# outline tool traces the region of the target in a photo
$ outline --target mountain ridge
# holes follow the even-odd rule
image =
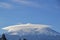
[[[17,40],[20,38],[26,38],[28,40],[60,40],[60,33],[57,32],[48,27],[48,25],[41,25],[37,24],[39,25],[35,24],[20,24],[22,25],[18,25],[10,26],[2,29],[7,30],[6,37],[11,40],[14,40],[12,39]]]

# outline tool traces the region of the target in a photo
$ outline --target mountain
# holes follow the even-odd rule
[[[10,40],[15,40],[24,39],[24,38],[28,40],[60,40],[60,33],[57,32],[53,30],[49,27],[47,26],[49,25],[45,25],[35,24],[19,24],[21,25],[17,25],[9,26],[2,29],[9,31],[6,33],[6,35],[7,39]]]

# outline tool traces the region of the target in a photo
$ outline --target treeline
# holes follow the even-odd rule
[[[1,40],[7,40],[6,36],[4,35],[6,34],[2,34],[1,38],[0,39]],[[23,40],[28,40],[24,38]],[[21,40],[20,38],[19,40]]]
[[[3,35],[2,33],[2,38],[1,36],[0,40],[7,40],[4,33]]]

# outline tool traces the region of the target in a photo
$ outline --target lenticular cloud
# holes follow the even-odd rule
[[[1,29],[6,30],[9,32],[13,32],[20,31],[18,30],[29,28],[27,29],[32,28],[40,28],[40,29],[44,28],[49,27],[49,25],[37,24],[33,24],[27,23],[29,24],[24,24],[14,25],[3,28]]]

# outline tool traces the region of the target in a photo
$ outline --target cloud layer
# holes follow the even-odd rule
[[[13,2],[24,5],[36,7],[40,7],[40,5],[34,2],[25,0],[12,0],[12,2]]]
[[[11,8],[11,5],[7,3],[1,2],[0,3],[0,7],[5,8]]]
[[[7,2],[0,2],[0,7],[5,8],[9,8],[17,6],[15,4],[27,6],[34,7],[39,7],[41,6],[37,3],[31,1],[25,0],[10,0],[9,4],[7,0]]]
[[[24,5],[24,6],[29,6],[29,7],[37,7],[37,8],[48,8],[48,7],[54,7],[54,8],[57,8],[60,7],[59,5],[60,3],[59,3],[60,1],[59,0],[57,1],[57,0],[53,0],[53,1],[50,0],[50,1],[47,1],[47,0],[44,1],[44,0],[40,0],[40,3],[37,2],[35,1],[30,1],[30,0],[10,0],[5,2],[0,2],[0,7],[3,7],[3,8],[11,8],[11,7],[15,7],[19,5],[20,6]],[[8,2],[10,2],[8,3]],[[57,3],[58,2],[58,4]],[[37,0],[38,1],[38,0]],[[9,4],[10,3],[10,4]],[[17,5],[16,5],[17,4]]]
[[[44,28],[49,27],[49,25],[45,25],[39,24],[21,24],[17,25],[9,26],[1,29],[6,30],[9,32],[14,32],[18,31],[22,29],[31,28],[40,28],[40,29]]]

